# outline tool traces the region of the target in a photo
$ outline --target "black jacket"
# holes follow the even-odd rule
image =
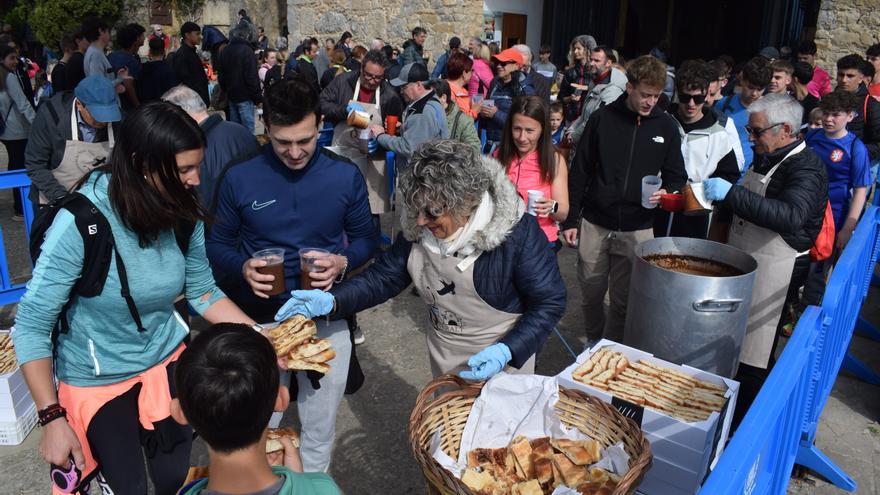
[[[144,63],[142,67],[141,75],[138,81],[137,89],[138,99],[142,105],[152,101],[158,101],[164,93],[178,84],[178,80],[176,74],[167,60],[158,60]]]
[[[183,43],[171,59],[172,68],[178,81],[197,92],[203,100],[207,106],[210,106],[210,101],[208,89],[208,79],[203,66],[194,46],[193,48]]]
[[[256,104],[262,103],[262,90],[259,78],[257,59],[250,44],[245,40],[238,38],[233,38],[227,46],[220,54],[218,72],[219,84],[226,93],[230,102],[237,103],[251,101]]]
[[[317,72],[313,63],[300,57],[297,62],[296,71],[288,71],[285,75],[285,79],[289,79],[293,77],[294,74],[298,74],[300,78],[309,83],[315,89],[316,93],[320,93],[321,90]]]
[[[73,91],[80,81],[85,78],[84,67],[84,54],[77,51],[72,54],[65,67],[64,88],[57,88],[57,90]]]
[[[564,313],[566,300],[566,290],[551,250],[547,248],[547,239],[532,215],[524,214],[500,246],[479,256],[474,266],[473,279],[477,293],[492,307],[501,311],[523,314],[514,326],[500,341],[509,347],[512,355],[511,365],[518,368],[541,349],[547,337]],[[413,282],[406,268],[413,242],[406,240],[401,232],[390,249],[382,254],[368,270],[331,290],[336,299],[336,315],[345,316],[382,303],[402,292]]]
[[[863,82],[856,93],[859,98],[854,120],[847,125],[847,129],[861,139],[867,148],[871,161],[880,159],[880,102],[874,98],[869,96],[866,85]]]
[[[538,96],[548,103],[550,102],[552,81],[543,75],[532,69],[526,75],[526,80],[534,89],[536,97]]]
[[[335,125],[347,118],[346,106],[354,97],[354,91],[357,80],[360,76],[360,72],[349,72],[335,77],[320,94],[320,110],[326,122]],[[403,103],[395,90],[387,81],[383,80],[379,89],[381,94],[380,108],[383,122],[388,115],[393,115],[401,117],[404,107]]]
[[[674,118],[656,106],[648,116],[643,117],[629,109],[626,104],[628,94],[624,93],[614,102],[599,109],[590,116],[576,151],[569,179],[570,213],[563,225],[564,229],[577,228],[581,216],[589,222],[611,230],[630,231],[646,229],[652,226],[654,211],[641,207],[641,181],[644,176],[661,174],[664,188],[668,191],[680,190],[687,178],[682,155],[679,130]]]
[[[740,185],[734,185],[722,203],[721,219],[729,221],[731,215],[735,214],[752,223],[778,233],[788,245],[799,252],[811,249],[821,228],[828,199],[826,168],[822,160],[808,147],[788,158],[771,177],[764,198]],[[765,155],[756,155],[751,167],[758,173],[765,174],[803,141],[799,140],[794,143]]]

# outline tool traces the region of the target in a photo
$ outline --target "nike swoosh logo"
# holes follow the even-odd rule
[[[276,200],[272,200],[262,203],[258,203],[254,201],[251,206],[254,211],[259,210],[268,206],[276,202]]]

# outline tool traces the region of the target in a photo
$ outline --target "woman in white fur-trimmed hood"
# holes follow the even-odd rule
[[[278,312],[276,320],[294,315],[343,317],[382,303],[400,293],[412,283],[428,307],[431,327],[426,336],[433,376],[454,372],[467,379],[484,380],[501,371],[529,373],[534,372],[534,358],[565,311],[566,291],[553,252],[545,247],[548,241],[532,215],[524,215],[524,205],[501,165],[493,159],[481,156],[469,146],[450,140],[438,140],[420,146],[411,159],[409,168],[400,174],[400,192],[403,199],[402,230],[391,248],[363,273],[329,291],[294,291],[290,300]]]

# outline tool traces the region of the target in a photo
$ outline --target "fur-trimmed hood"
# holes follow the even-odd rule
[[[488,192],[494,203],[494,210],[492,214],[492,219],[486,227],[474,235],[471,242],[478,249],[482,251],[490,251],[498,247],[505,241],[524,213],[525,207],[513,184],[508,177],[504,167],[496,159],[482,155],[480,165],[489,172],[491,179]],[[410,211],[407,207],[403,205],[401,216],[402,233],[407,240],[413,242],[418,241],[425,229],[417,225],[417,219],[418,213]]]

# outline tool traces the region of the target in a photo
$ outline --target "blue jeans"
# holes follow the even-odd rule
[[[255,106],[253,102],[248,100],[239,103],[229,102],[229,121],[239,123],[249,130],[253,134],[255,131],[255,122],[254,120]]]

